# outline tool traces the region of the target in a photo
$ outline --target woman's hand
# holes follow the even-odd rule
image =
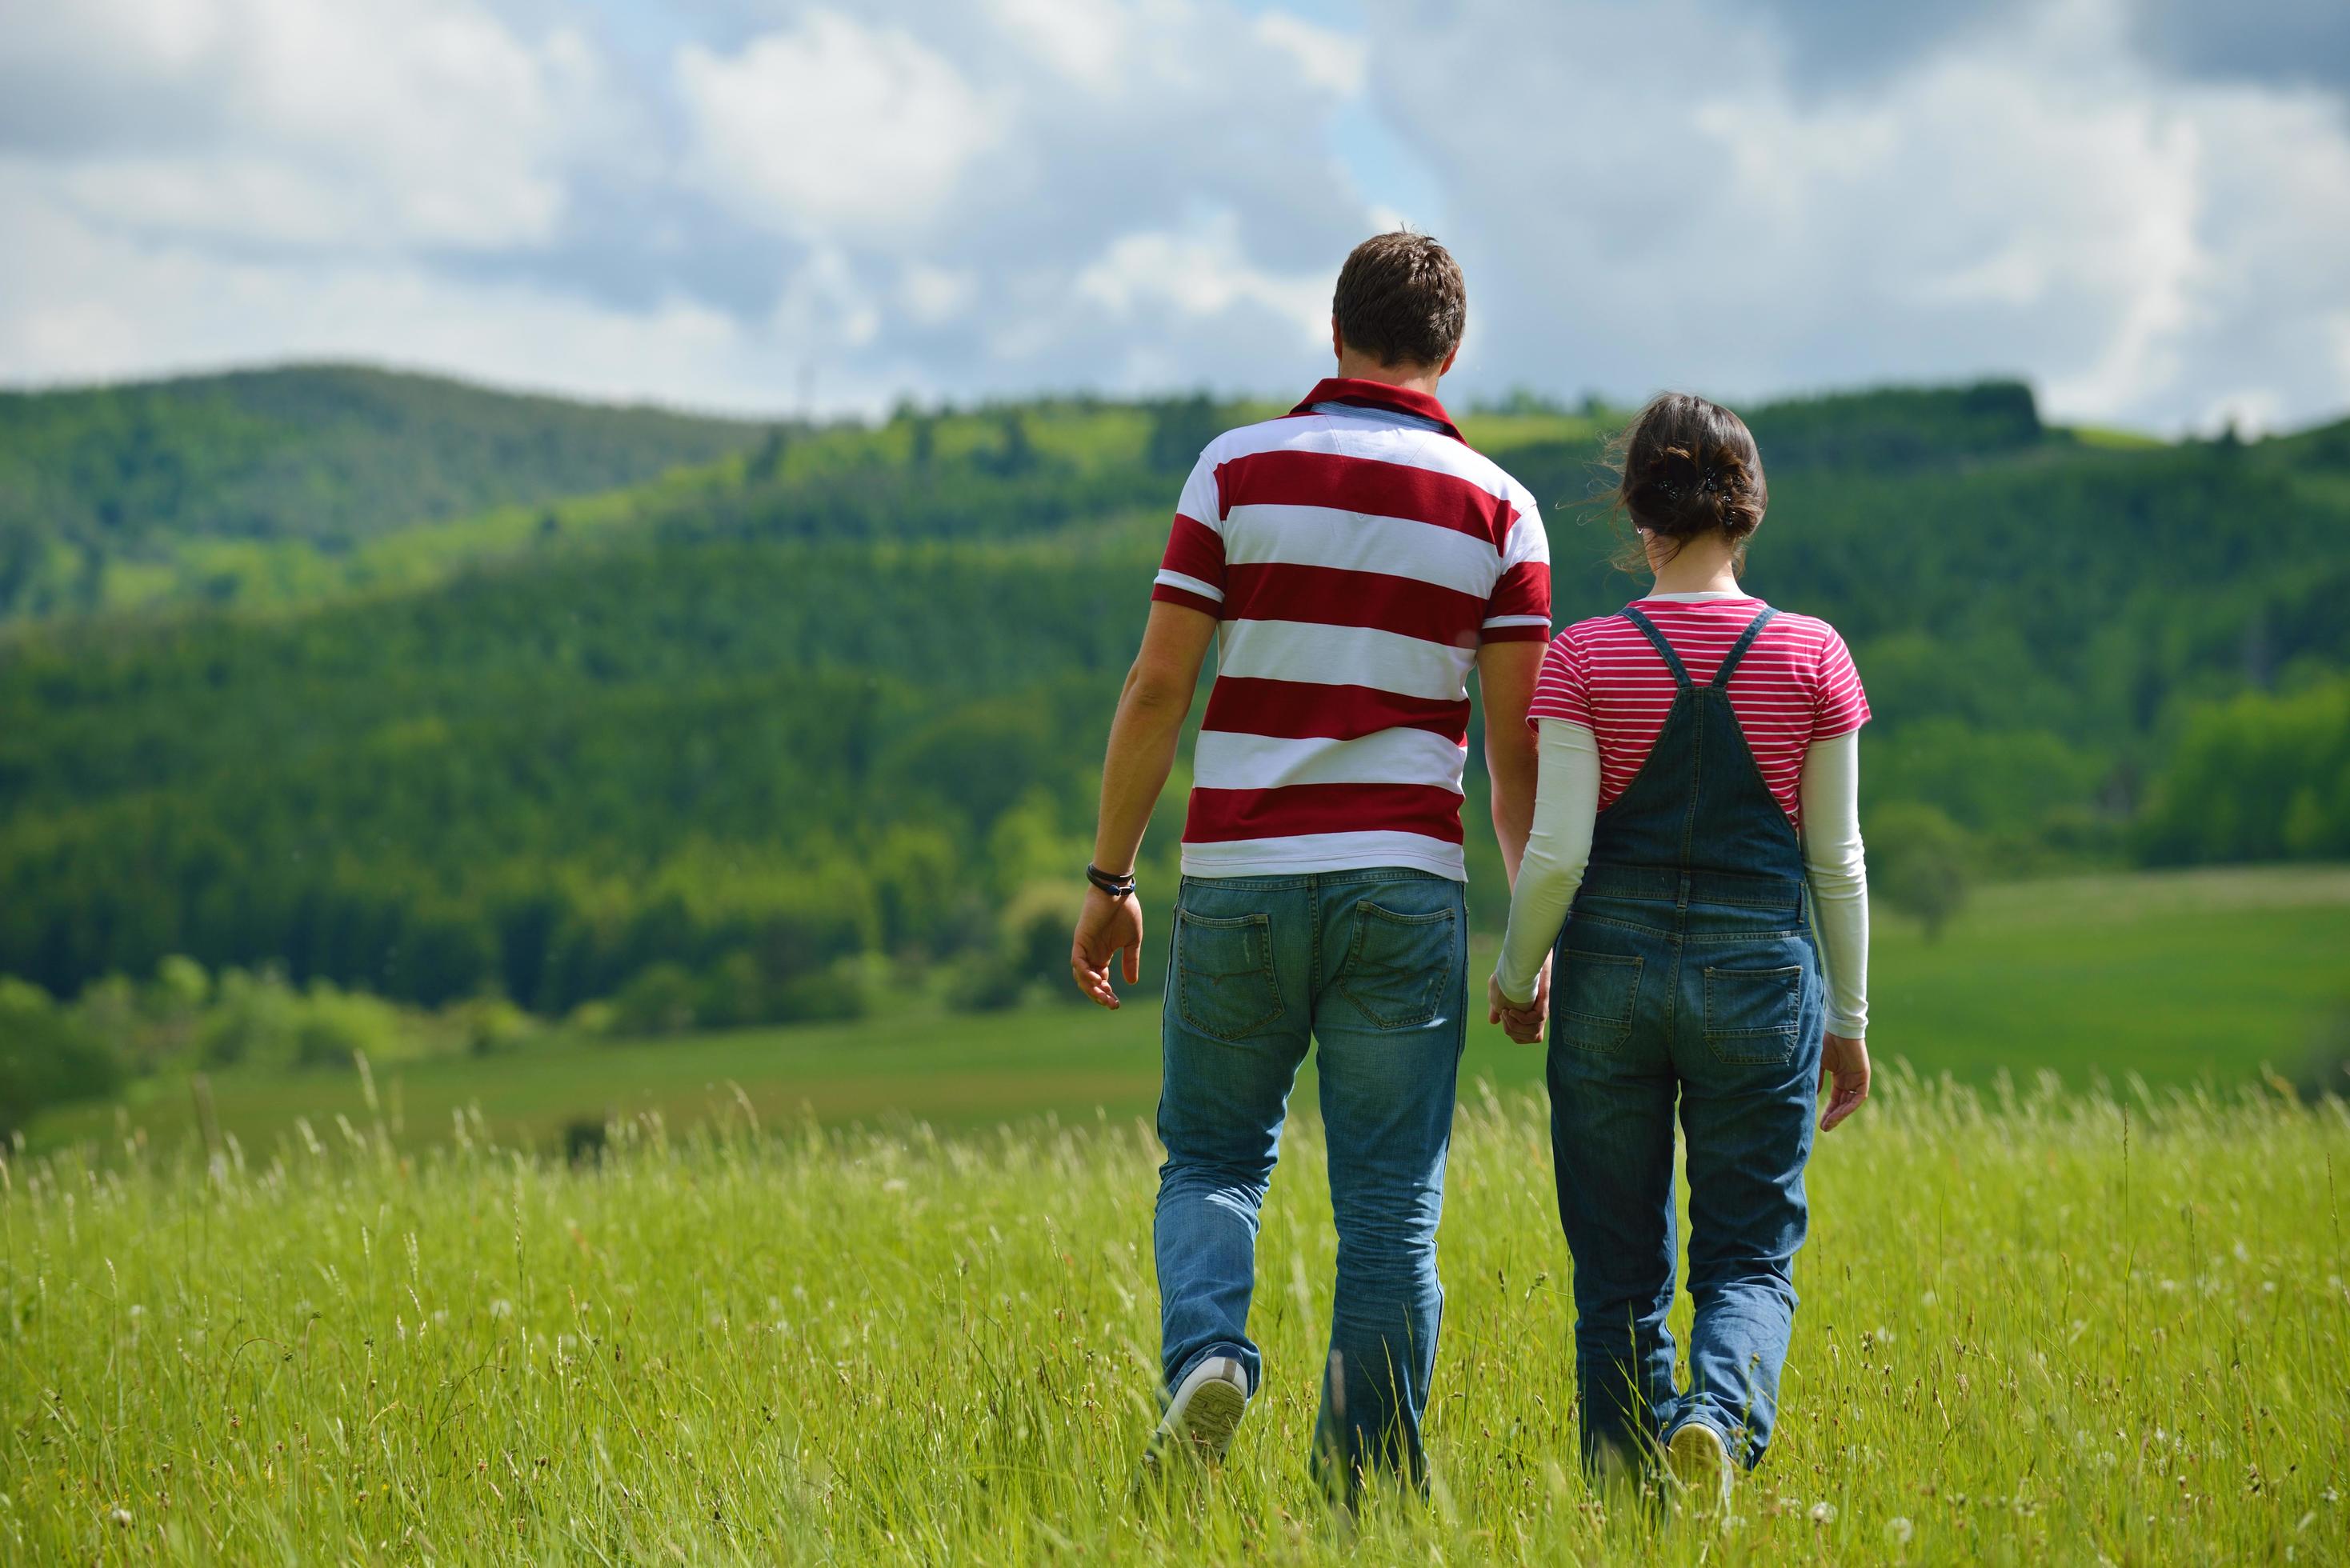
[[[1489,1023],[1501,1023],[1513,1042],[1529,1044],[1540,1043],[1544,1037],[1548,1001],[1549,963],[1546,960],[1532,1001],[1523,1005],[1513,1002],[1502,990],[1497,973],[1489,978]]]
[[[1871,1069],[1867,1049],[1864,1039],[1846,1037],[1829,1033],[1825,1037],[1821,1066],[1820,1091],[1829,1095],[1828,1104],[1820,1116],[1820,1131],[1832,1130],[1858,1108],[1868,1094]]]

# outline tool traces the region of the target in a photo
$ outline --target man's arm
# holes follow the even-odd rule
[[[1105,762],[1094,862],[1102,871],[1121,874],[1132,871],[1146,826],[1170,771],[1202,663],[1218,625],[1215,618],[1190,607],[1160,600],[1153,602],[1139,653],[1126,680],[1114,718]],[[1122,954],[1124,981],[1138,981],[1142,925],[1139,901],[1132,896],[1116,899],[1090,885],[1073,940],[1071,971],[1080,992],[1107,1009],[1121,1005],[1111,984],[1110,962]]]
[[[1505,867],[1513,885],[1533,821],[1538,773],[1537,738],[1525,721],[1547,644],[1537,639],[1491,641],[1481,646],[1477,661],[1485,732],[1485,753],[1492,788],[1491,802],[1494,830]]]

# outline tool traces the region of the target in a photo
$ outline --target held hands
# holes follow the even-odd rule
[[[1526,1044],[1540,1044],[1544,1039],[1550,998],[1551,961],[1547,958],[1537,977],[1534,996],[1523,1006],[1513,1002],[1503,992],[1497,973],[1488,980],[1489,1023],[1500,1023],[1514,1042]]]
[[[1110,971],[1113,959],[1123,955],[1122,977],[1128,985],[1139,981],[1139,950],[1144,931],[1139,899],[1132,893],[1115,898],[1098,888],[1089,886],[1074,934],[1071,960],[1072,977],[1081,993],[1105,1009],[1116,1010],[1122,1005],[1112,986]]]
[[[1865,1041],[1827,1033],[1824,1043],[1819,1089],[1830,1096],[1819,1121],[1820,1131],[1832,1130],[1857,1109],[1867,1096],[1870,1079],[1870,1062]]]

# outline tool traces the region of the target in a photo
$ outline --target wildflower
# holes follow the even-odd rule
[[[1811,1509],[1809,1516],[1815,1524],[1824,1526],[1833,1522],[1836,1515],[1836,1511],[1833,1504],[1824,1500],[1815,1502]]]
[[[1907,1517],[1896,1517],[1888,1521],[1886,1527],[1886,1535],[1898,1546],[1907,1546],[1914,1536],[1914,1526]]]
[[[119,1507],[111,1511],[110,1519],[119,1527],[129,1527],[132,1521],[132,1517],[127,1510]]]
[[[507,1299],[501,1297],[493,1299],[489,1303],[489,1314],[494,1319],[504,1319],[511,1316],[514,1310],[513,1303]]]

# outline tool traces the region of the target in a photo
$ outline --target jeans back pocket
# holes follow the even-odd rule
[[[1726,1063],[1776,1064],[1793,1060],[1802,1015],[1804,966],[1798,965],[1752,969],[1709,966],[1704,969],[1704,1036],[1716,1056]]]
[[[1401,1030],[1427,1023],[1437,1016],[1454,974],[1459,914],[1451,909],[1419,913],[1399,913],[1365,899],[1356,905],[1353,937],[1338,989],[1375,1027]]]
[[[1198,915],[1178,908],[1175,913],[1174,950],[1179,1007],[1185,1023],[1204,1034],[1233,1042],[1258,1032],[1279,1018],[1283,1011],[1274,971],[1269,915],[1259,913],[1224,919]]]
[[[1593,953],[1568,949],[1562,951],[1554,971],[1553,1030],[1556,1040],[1578,1050],[1609,1054],[1620,1049],[1631,1032],[1645,961],[1641,957]]]

